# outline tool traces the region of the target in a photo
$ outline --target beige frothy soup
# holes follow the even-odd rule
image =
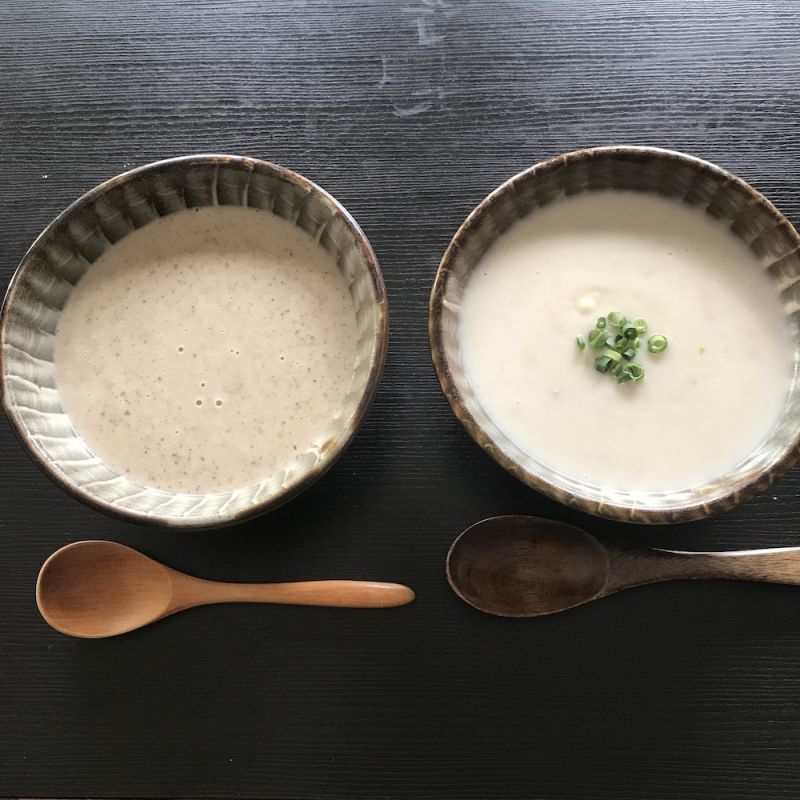
[[[112,246],[87,271],[73,291],[60,318],[54,351],[57,381],[65,409],[78,432],[96,454],[133,478],[155,487],[182,492],[223,491],[255,482],[283,469],[311,447],[322,444],[324,431],[339,413],[353,377],[357,337],[355,311],[347,286],[332,257],[303,230],[268,212],[235,207],[216,207],[181,211],[153,221]]]
[[[512,441],[542,463],[570,477],[611,489],[650,491],[681,489],[714,479],[732,470],[758,447],[776,423],[790,385],[794,347],[777,292],[753,254],[727,229],[687,206],[655,196],[623,192],[601,192],[561,200],[518,222],[486,252],[470,279],[463,298],[460,337],[467,376],[486,412]],[[614,310],[648,320],[650,332],[666,334],[670,345],[661,355],[637,354],[647,373],[641,382],[621,385],[592,367],[599,350],[576,348],[576,335],[587,333],[599,316]]]

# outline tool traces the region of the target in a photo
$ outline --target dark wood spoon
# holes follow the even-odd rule
[[[481,521],[467,529],[455,540],[447,556],[447,577],[452,588],[465,602],[486,613],[509,617],[534,617],[566,610],[622,590],[650,583],[683,579],[731,579],[800,585],[800,547],[739,551],[713,552],[687,552],[663,550],[628,544],[609,538],[592,535],[576,527],[556,521],[526,516],[500,516]]]

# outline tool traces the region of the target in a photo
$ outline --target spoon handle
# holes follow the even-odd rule
[[[800,548],[796,547],[735,551],[707,552],[692,552],[652,549],[628,546],[616,543],[612,546],[606,545],[610,568],[608,588],[613,590],[648,583],[677,579],[726,579],[756,581],[800,585]]]
[[[244,602],[361,608],[393,607],[408,604],[414,600],[415,594],[409,587],[393,583],[344,580],[330,580],[263,584],[229,583],[192,579],[175,588],[181,608],[199,605],[232,602]]]

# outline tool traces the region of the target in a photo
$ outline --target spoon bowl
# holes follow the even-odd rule
[[[461,598],[474,607],[496,615],[514,617],[529,617],[568,609],[589,601],[601,592],[606,582],[609,565],[605,550],[593,536],[573,526],[555,521],[541,519],[534,528],[528,517],[506,516],[482,521],[465,530],[452,545],[447,561],[447,574],[450,585]]]
[[[61,633],[84,638],[99,638],[123,634],[182,610],[202,605],[229,602],[246,602],[365,608],[378,608],[404,605],[415,600],[415,594],[409,587],[397,584],[365,581],[330,580],[266,584],[226,583],[201,579],[170,568],[129,547],[109,541],[81,541],[65,546],[51,555],[40,569],[36,590],[37,605],[46,622]]]
[[[169,607],[173,594],[173,586],[169,569],[131,548],[111,542],[101,541],[82,541],[65,546],[51,555],[40,569],[36,590],[37,604],[45,620],[59,632],[93,638],[112,636],[131,631],[163,616]]]
[[[680,579],[738,579],[800,585],[800,548],[795,547],[748,551],[709,552],[687,552],[656,549],[633,545],[609,538],[592,535],[574,526],[552,520],[523,516],[500,516],[481,521],[467,529],[455,540],[447,556],[447,579],[457,595],[477,609],[493,615],[511,617],[534,617],[566,610],[606,596],[620,590],[655,582]]]

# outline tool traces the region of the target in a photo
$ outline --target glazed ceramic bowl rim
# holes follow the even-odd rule
[[[301,174],[272,162],[243,156],[212,153],[199,153],[173,157],[145,164],[114,176],[93,187],[73,201],[42,230],[21,258],[7,287],[0,312],[0,343],[5,342],[9,313],[17,286],[32,258],[61,224],[106,193],[141,176],[162,171],[176,165],[239,165],[253,172],[266,173],[316,196],[346,225],[369,273],[374,294],[373,303],[377,313],[376,338],[372,350],[367,378],[359,401],[343,429],[344,434],[324,461],[306,470],[280,491],[273,493],[237,512],[192,517],[162,516],[153,512],[145,512],[120,506],[91,494],[65,477],[42,452],[33,446],[29,436],[10,403],[6,386],[7,375],[4,348],[0,346],[0,401],[11,428],[30,457],[45,474],[72,497],[94,509],[116,518],[149,526],[189,530],[226,527],[265,513],[282,505],[303,492],[325,474],[351,443],[373,401],[380,383],[387,355],[389,326],[386,291],[382,274],[377,258],[365,234],[346,208],[328,192]]]
[[[541,475],[528,469],[505,452],[486,429],[476,419],[467,406],[450,369],[443,330],[443,307],[447,285],[452,276],[452,264],[479,222],[499,197],[512,193],[519,182],[535,180],[539,175],[562,167],[573,161],[614,156],[644,156],[681,162],[699,170],[709,172],[742,190],[788,231],[800,251],[800,235],[778,209],[765,197],[747,182],[711,162],[677,151],[652,146],[621,145],[588,148],[557,155],[539,162],[508,179],[490,193],[472,210],[453,236],[439,264],[431,293],[429,307],[429,342],[433,364],[442,390],[454,414],[477,444],[501,466],[528,486],[545,495],[586,513],[619,521],[661,524],[693,521],[729,509],[750,498],[782,475],[800,459],[800,429],[786,446],[780,459],[754,476],[745,486],[734,488],[710,500],[698,500],[661,508],[634,507],[572,494],[566,503],[567,492]]]

